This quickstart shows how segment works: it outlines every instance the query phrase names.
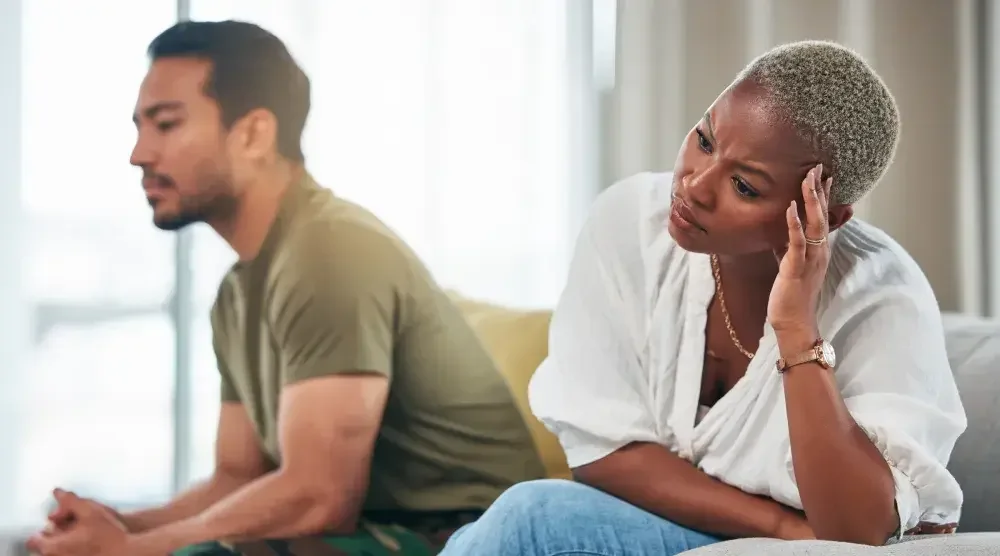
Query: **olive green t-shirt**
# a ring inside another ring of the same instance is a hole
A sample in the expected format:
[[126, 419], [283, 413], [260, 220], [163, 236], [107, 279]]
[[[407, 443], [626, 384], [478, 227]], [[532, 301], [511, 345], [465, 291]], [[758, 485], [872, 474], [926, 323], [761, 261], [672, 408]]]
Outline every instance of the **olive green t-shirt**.
[[212, 313], [214, 343], [222, 380], [222, 401], [242, 403], [254, 424], [264, 453], [276, 467], [281, 462], [277, 423], [279, 397], [284, 386], [314, 377], [344, 373], [368, 372], [385, 375], [390, 381], [390, 391], [373, 456], [365, 510], [453, 510], [485, 508], [511, 484], [544, 476], [544, 469], [528, 428], [501, 373], [467, 322], [409, 247], [367, 210], [338, 197], [307, 178], [289, 188], [258, 257], [236, 264], [223, 280]]

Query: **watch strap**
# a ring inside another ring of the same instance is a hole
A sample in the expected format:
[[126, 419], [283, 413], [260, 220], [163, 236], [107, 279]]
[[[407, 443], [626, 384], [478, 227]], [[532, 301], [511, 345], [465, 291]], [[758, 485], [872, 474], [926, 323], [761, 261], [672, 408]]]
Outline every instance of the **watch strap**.
[[776, 369], [780, 374], [792, 367], [816, 361], [822, 362], [822, 354], [819, 348], [823, 345], [823, 340], [819, 338], [810, 349], [788, 358], [779, 358], [776, 363]]

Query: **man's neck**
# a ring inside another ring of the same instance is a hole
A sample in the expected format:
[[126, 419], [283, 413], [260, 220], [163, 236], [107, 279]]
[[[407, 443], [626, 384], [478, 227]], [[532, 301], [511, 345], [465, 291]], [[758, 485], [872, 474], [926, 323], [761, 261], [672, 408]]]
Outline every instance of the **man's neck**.
[[302, 167], [289, 165], [281, 168], [261, 178], [258, 182], [246, 188], [234, 212], [226, 219], [209, 223], [214, 230], [230, 245], [237, 254], [240, 261], [251, 261], [257, 257], [277, 216], [284, 196], [290, 186], [302, 178], [304, 171]]

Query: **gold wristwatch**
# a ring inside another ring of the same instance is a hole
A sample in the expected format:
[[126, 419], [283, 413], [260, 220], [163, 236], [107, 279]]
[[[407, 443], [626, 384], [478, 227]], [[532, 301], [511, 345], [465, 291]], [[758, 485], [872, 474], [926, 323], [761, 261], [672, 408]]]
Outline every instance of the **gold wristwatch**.
[[816, 362], [825, 369], [829, 369], [834, 367], [836, 363], [836, 354], [831, 344], [825, 340], [818, 339], [812, 348], [795, 356], [787, 358], [778, 358], [776, 365], [777, 372], [782, 373], [794, 366], [812, 362]]

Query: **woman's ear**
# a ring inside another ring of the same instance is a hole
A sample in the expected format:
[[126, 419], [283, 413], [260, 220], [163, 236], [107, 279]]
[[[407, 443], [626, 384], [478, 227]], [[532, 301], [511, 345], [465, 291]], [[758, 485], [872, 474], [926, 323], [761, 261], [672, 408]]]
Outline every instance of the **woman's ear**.
[[834, 231], [849, 221], [853, 216], [853, 205], [835, 205], [828, 207], [828, 221], [829, 231]]

